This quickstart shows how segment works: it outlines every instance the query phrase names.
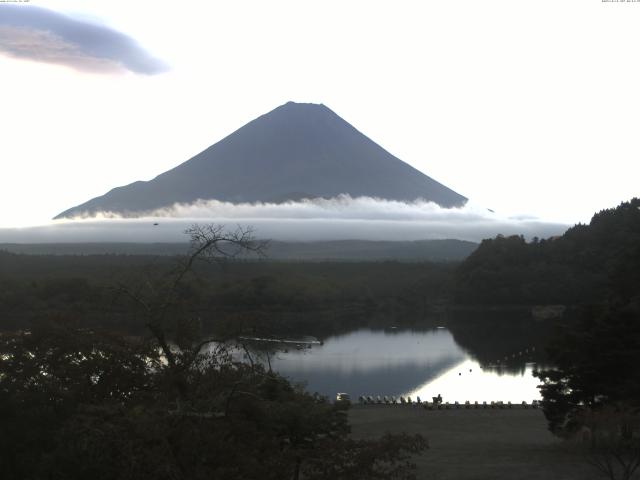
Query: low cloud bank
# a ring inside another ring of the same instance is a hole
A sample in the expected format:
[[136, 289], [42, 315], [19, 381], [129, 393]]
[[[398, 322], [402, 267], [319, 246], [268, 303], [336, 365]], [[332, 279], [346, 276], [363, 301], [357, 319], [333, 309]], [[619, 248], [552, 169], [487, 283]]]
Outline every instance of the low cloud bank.
[[254, 227], [257, 237], [290, 241], [338, 240], [346, 239], [387, 240], [457, 239], [475, 241], [493, 237], [498, 234], [545, 238], [563, 233], [569, 225], [547, 222], [529, 217], [517, 218], [503, 217], [486, 209], [470, 205], [461, 208], [447, 209], [430, 202], [407, 203], [362, 197], [354, 198], [345, 195], [332, 199], [319, 199], [277, 204], [234, 204], [216, 201], [199, 201], [191, 205], [180, 204], [146, 213], [137, 218], [125, 217], [109, 212], [103, 212], [92, 218], [56, 221], [48, 225], [17, 229], [0, 229], [0, 243], [114, 242], [177, 242], [186, 240], [183, 230], [193, 223], [210, 223], [225, 224], [232, 228], [238, 225]]
[[146, 52], [135, 40], [124, 34], [108, 27], [74, 19], [47, 9], [30, 5], [5, 5], [0, 5], [0, 52], [14, 57], [35, 61], [65, 65], [82, 71], [99, 72], [111, 72], [125, 69], [135, 73], [150, 75], [165, 72], [168, 68], [165, 63]]

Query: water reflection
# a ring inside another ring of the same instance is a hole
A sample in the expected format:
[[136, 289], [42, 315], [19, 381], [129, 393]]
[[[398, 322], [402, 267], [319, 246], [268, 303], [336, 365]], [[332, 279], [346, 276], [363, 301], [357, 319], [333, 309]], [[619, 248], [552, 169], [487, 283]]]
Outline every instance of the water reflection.
[[486, 368], [494, 367], [498, 373], [504, 372], [525, 374], [525, 363], [532, 362], [543, 367], [547, 362], [545, 351], [545, 347], [553, 336], [555, 322], [534, 321], [529, 315], [517, 315], [510, 311], [485, 311], [472, 310], [457, 312], [451, 315], [447, 323], [457, 345], [471, 353], [473, 358]]
[[494, 369], [484, 370], [475, 360], [467, 359], [451, 368], [434, 379], [429, 379], [422, 385], [406, 393], [413, 398], [417, 396], [430, 401], [432, 397], [442, 394], [443, 401], [464, 403], [466, 401], [472, 401], [484, 402], [499, 401], [517, 403], [541, 399], [537, 385], [541, 382], [532, 375], [534, 364], [527, 364], [522, 374], [506, 373]]
[[304, 351], [292, 350], [278, 353], [271, 361], [273, 369], [295, 382], [305, 382], [307, 390], [334, 398], [337, 392], [348, 392], [355, 398], [361, 395], [420, 395], [424, 400], [440, 393], [446, 401], [484, 401], [497, 400], [517, 402], [540, 398], [536, 386], [538, 382], [532, 375], [533, 366], [529, 365], [517, 372], [500, 369], [484, 369], [464, 350], [458, 345], [449, 331], [445, 329], [425, 331], [376, 331], [361, 329], [350, 333], [327, 338], [323, 344]]

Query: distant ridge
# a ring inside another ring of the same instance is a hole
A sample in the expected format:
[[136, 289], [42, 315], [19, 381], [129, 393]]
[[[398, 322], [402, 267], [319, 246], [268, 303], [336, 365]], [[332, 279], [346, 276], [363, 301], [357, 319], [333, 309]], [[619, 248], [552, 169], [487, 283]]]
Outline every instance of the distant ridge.
[[187, 161], [147, 182], [141, 181], [113, 189], [107, 193], [60, 213], [56, 219], [80, 216], [91, 216], [103, 210], [129, 216], [137, 216], [145, 212], [179, 203], [213, 199], [235, 203], [254, 202], [281, 202], [306, 198], [331, 198], [341, 194], [348, 194], [354, 197], [364, 196], [401, 201], [425, 200], [434, 202], [443, 207], [458, 207], [464, 205], [467, 199], [395, 157], [353, 127], [324, 105], [289, 102], [254, 120]]
[[[385, 261], [390, 260], [410, 262], [417, 261], [462, 261], [478, 247], [477, 243], [461, 240], [444, 239], [438, 240], [403, 241], [376, 241], [354, 240], [298, 242], [270, 241], [266, 260], [309, 261]], [[188, 250], [188, 243], [115, 243], [98, 243], [12, 244], [8, 243], [0, 244], [0, 252], [5, 251], [19, 254], [38, 255], [182, 255]]]

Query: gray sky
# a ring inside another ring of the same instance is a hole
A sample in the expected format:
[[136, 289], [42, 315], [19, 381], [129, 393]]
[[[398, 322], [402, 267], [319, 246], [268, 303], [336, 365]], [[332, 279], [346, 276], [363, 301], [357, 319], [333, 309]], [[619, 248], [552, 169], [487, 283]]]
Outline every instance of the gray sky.
[[640, 67], [636, 59], [640, 36], [640, 3], [614, 3], [597, 0], [513, 0], [290, 2], [279, 1], [195, 2], [49, 0], [26, 3], [0, 3], [1, 158], [0, 227], [41, 224], [65, 209], [133, 181], [146, 180], [182, 162], [254, 118], [287, 101], [323, 103], [390, 152], [470, 199], [475, 207], [492, 209], [503, 218], [534, 215], [544, 222], [587, 222], [593, 212], [638, 195], [640, 108]]

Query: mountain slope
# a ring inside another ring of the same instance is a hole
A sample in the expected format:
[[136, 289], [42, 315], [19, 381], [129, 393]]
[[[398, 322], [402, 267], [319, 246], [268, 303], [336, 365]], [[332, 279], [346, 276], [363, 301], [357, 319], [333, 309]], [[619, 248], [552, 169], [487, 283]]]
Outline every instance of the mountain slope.
[[189, 203], [199, 199], [214, 199], [236, 203], [249, 202], [279, 202], [318, 197], [330, 198], [345, 193], [353, 197], [367, 196], [404, 201], [423, 199], [432, 201], [444, 207], [462, 206], [467, 199], [439, 183], [395, 157], [362, 134], [324, 105], [300, 104], [290, 102], [254, 120], [189, 160], [147, 182], [138, 181], [126, 186], [115, 188], [108, 193], [59, 214], [56, 218], [90, 215], [99, 211], [111, 211], [130, 215], [172, 205], [177, 202]]

